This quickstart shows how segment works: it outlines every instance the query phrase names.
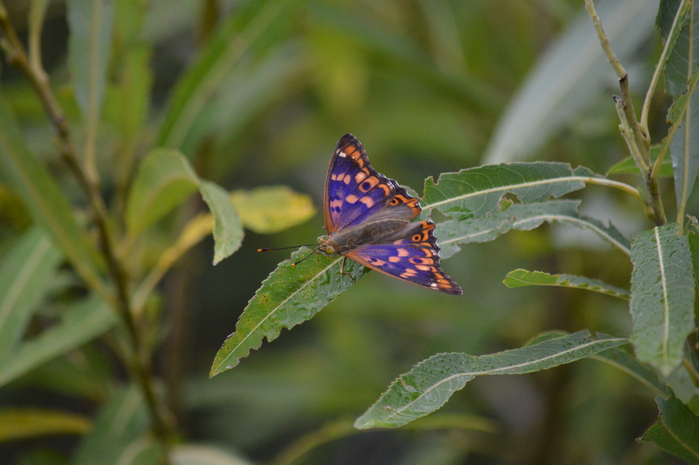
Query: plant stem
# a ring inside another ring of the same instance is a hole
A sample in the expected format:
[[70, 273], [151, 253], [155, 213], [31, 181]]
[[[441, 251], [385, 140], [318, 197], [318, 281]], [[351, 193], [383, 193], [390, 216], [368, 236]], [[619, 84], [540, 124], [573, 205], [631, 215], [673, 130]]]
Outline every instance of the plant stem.
[[592, 0], [585, 0], [585, 7], [593, 21], [599, 40], [608, 60], [617, 74], [621, 91], [621, 97], [614, 97], [621, 124], [621, 132], [633, 158], [641, 172], [649, 194], [649, 199], [646, 205], [646, 215], [657, 225], [662, 225], [667, 223], [663, 205], [660, 198], [658, 177], [653, 175], [652, 164], [650, 157], [650, 140], [646, 129], [637, 120], [629, 90], [628, 75], [612, 50], [607, 36], [603, 29], [600, 18], [597, 14]]
[[648, 136], [642, 129], [637, 121], [632, 100], [630, 94], [628, 82], [628, 74], [615, 55], [612, 50], [607, 36], [603, 29], [600, 18], [597, 14], [592, 0], [585, 0], [585, 7], [593, 21], [599, 40], [608, 60], [617, 74], [622, 95], [623, 105], [623, 109], [641, 154], [647, 163], [650, 164], [649, 150], [650, 142]]
[[158, 402], [150, 375], [148, 365], [143, 359], [143, 346], [140, 334], [133, 316], [128, 295], [128, 278], [121, 263], [116, 257], [113, 239], [108, 224], [107, 209], [96, 185], [90, 182], [76, 155], [68, 123], [50, 88], [47, 77], [31, 66], [26, 52], [10, 20], [2, 0], [0, 0], [0, 26], [7, 38], [3, 45], [7, 53], [8, 62], [18, 68], [26, 77], [37, 93], [50, 122], [56, 133], [62, 158], [76, 178], [88, 202], [98, 232], [100, 247], [105, 258], [108, 272], [112, 279], [115, 289], [115, 303], [116, 309], [129, 336], [131, 344], [131, 353], [127, 355], [128, 364], [142, 391], [152, 418], [152, 431], [165, 450], [163, 463], [168, 463], [167, 453], [170, 431]]

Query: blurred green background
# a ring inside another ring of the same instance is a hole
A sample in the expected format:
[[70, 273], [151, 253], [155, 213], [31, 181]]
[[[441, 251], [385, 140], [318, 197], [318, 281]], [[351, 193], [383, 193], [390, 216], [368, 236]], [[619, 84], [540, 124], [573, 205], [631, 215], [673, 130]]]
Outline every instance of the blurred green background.
[[[212, 268], [213, 242], [209, 239], [183, 257], [168, 275], [151, 303], [154, 318], [162, 318], [155, 366], [185, 442], [215, 445], [254, 463], [283, 463], [296, 448], [318, 443], [295, 464], [678, 464], [652, 446], [635, 442], [658, 415], [650, 391], [622, 372], [592, 359], [531, 375], [477, 378], [427, 421], [394, 431], [354, 432], [347, 426], [376, 400], [394, 378], [433, 353], [455, 351], [482, 354], [518, 347], [542, 331], [555, 329], [627, 335], [631, 324], [627, 308], [610, 297], [575, 290], [543, 288], [506, 289], [502, 282], [507, 272], [517, 268], [584, 275], [627, 288], [631, 269], [627, 258], [584, 232], [546, 226], [531, 232], [512, 232], [491, 243], [469, 245], [442, 266], [465, 289], [462, 298], [432, 292], [371, 272], [309, 322], [262, 346], [233, 370], [209, 380], [207, 375], [215, 354], [256, 289], [288, 252], [255, 253], [257, 248], [311, 243], [322, 233], [322, 198], [327, 165], [337, 140], [348, 131], [360, 138], [376, 170], [421, 193], [425, 177], [487, 163], [530, 159], [564, 161], [603, 173], [626, 155], [610, 94], [619, 91], [580, 0], [304, 0], [243, 2], [228, 0], [115, 0], [114, 40], [98, 147], [104, 194], [109, 200], [149, 148], [163, 144], [178, 148], [190, 158], [198, 174], [231, 190], [281, 184], [312, 196], [319, 213], [304, 224], [270, 236], [247, 231], [241, 250]], [[93, 342], [43, 366], [0, 390], [1, 405], [55, 407], [93, 416], [125, 376], [106, 339]], [[652, 25], [658, 1], [610, 0], [597, 4], [631, 79], [632, 90], [642, 95], [658, 55], [659, 39]], [[202, 107], [185, 128], [162, 135], [173, 101], [221, 36], [220, 29], [232, 23], [241, 53], [204, 95]], [[68, 195], [78, 200], [78, 190], [59, 160], [46, 119], [28, 84], [11, 67], [3, 65], [1, 78], [30, 145], [50, 167]], [[50, 1], [42, 41], [44, 62], [56, 92], [80, 139], [82, 130], [66, 60], [68, 33], [65, 4]], [[81, 437], [60, 436], [2, 443], [0, 453], [10, 463], [37, 464], [68, 463]], [[601, 187], [587, 188], [581, 210], [608, 220], [630, 235], [647, 226], [643, 212], [629, 199]], [[7, 250], [31, 221], [14, 191], [4, 182], [0, 186], [0, 249]], [[170, 242], [183, 222], [206, 207], [194, 198], [158, 228], [140, 254], [157, 259], [157, 244]], [[25, 35], [29, 1], [6, 1], [13, 23]], [[145, 106], [124, 102], [123, 84], [143, 91]], [[664, 129], [665, 100], [658, 94], [652, 116], [659, 132]]]

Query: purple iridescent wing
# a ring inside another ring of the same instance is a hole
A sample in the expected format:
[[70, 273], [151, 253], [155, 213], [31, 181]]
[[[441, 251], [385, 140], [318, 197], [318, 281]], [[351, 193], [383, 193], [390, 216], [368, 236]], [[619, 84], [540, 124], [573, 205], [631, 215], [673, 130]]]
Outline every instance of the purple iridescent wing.
[[409, 220], [417, 216], [421, 210], [418, 200], [412, 197], [394, 181], [377, 172], [370, 164], [367, 155], [360, 142], [350, 134], [346, 134], [339, 141], [332, 157], [327, 175], [324, 205], [326, 230], [328, 234], [338, 230], [359, 224], [371, 217], [375, 220], [379, 218], [404, 219]]
[[375, 270], [420, 286], [450, 294], [461, 295], [463, 292], [459, 285], [455, 282], [442, 270], [440, 265], [439, 248], [433, 233], [435, 225], [429, 220], [413, 223], [401, 230], [400, 236], [395, 238], [388, 243], [362, 245], [345, 254], [345, 256]]

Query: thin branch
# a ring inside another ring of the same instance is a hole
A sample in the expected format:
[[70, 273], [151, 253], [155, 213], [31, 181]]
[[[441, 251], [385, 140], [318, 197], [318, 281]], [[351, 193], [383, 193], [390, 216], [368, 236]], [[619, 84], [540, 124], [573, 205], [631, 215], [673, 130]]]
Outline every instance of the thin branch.
[[36, 75], [43, 81], [47, 82], [48, 78], [43, 68], [41, 60], [41, 34], [45, 16], [48, 5], [48, 0], [35, 0], [31, 2], [31, 8], [29, 20], [29, 37], [28, 41], [29, 51], [29, 62]]
[[[116, 289], [116, 307], [132, 343], [132, 352], [127, 359], [130, 368], [140, 386], [151, 414], [153, 432], [166, 451], [168, 446], [170, 431], [156, 397], [153, 383], [145, 362], [142, 358], [143, 349], [140, 335], [132, 313], [128, 293], [128, 280], [125, 272], [115, 253], [114, 242], [108, 226], [107, 209], [96, 185], [90, 182], [76, 155], [68, 123], [48, 83], [30, 64], [27, 54], [10, 20], [2, 0], [0, 0], [0, 26], [7, 38], [3, 43], [9, 63], [17, 67], [26, 77], [37, 93], [50, 122], [56, 133], [62, 158], [77, 179], [90, 207], [94, 222], [97, 227], [101, 249], [107, 264], [107, 268]], [[164, 453], [164, 463], [168, 462]]]
[[615, 102], [615, 106], [621, 123], [620, 126], [620, 132], [626, 143], [630, 153], [641, 173], [648, 173], [651, 169], [642, 156], [639, 150], [633, 135], [633, 131], [630, 127], [624, 111], [622, 99], [616, 96], [613, 96]]
[[623, 103], [623, 109], [633, 134], [641, 155], [648, 164], [650, 164], [649, 147], [650, 146], [648, 134], [642, 130], [636, 117], [629, 89], [628, 80], [628, 75], [612, 50], [607, 36], [603, 29], [600, 18], [597, 14], [592, 0], [585, 0], [585, 7], [593, 21], [599, 40], [608, 60], [614, 69], [619, 79]]
[[621, 98], [615, 97], [617, 109], [621, 123], [621, 132], [629, 148], [630, 152], [641, 172], [649, 193], [649, 203], [644, 202], [644, 207], [647, 215], [657, 225], [662, 225], [667, 223], [663, 205], [660, 198], [658, 176], [654, 177], [651, 167], [652, 162], [650, 158], [650, 140], [646, 129], [641, 126], [636, 117], [628, 85], [628, 75], [623, 67], [612, 51], [608, 38], [602, 27], [600, 18], [597, 14], [592, 0], [585, 0], [585, 7], [593, 21], [600, 43], [609, 61], [619, 78], [621, 93]]

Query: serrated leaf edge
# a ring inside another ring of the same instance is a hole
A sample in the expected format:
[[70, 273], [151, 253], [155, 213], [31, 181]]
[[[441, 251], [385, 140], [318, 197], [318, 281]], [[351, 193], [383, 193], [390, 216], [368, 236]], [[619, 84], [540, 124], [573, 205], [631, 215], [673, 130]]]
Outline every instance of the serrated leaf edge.
[[[210, 378], [226, 370], [220, 370], [220, 367], [231, 357], [233, 352], [239, 347], [254, 333], [258, 330], [261, 325], [280, 309], [283, 305], [334, 266], [345, 257], [339, 257], [313, 276], [281, 302], [273, 309], [255, 326], [249, 332], [235, 347], [230, 350], [229, 354], [218, 363], [213, 366], [210, 372]], [[238, 357], [238, 361], [248, 355], [255, 347], [250, 347], [245, 355]], [[266, 279], [264, 280], [260, 288], [264, 287], [265, 283], [273, 276], [271, 275]], [[223, 344], [225, 346], [227, 340], [235, 334], [235, 332], [229, 336]], [[257, 293], [248, 303], [248, 305], [257, 297]], [[285, 328], [290, 329], [287, 325], [281, 325]]]
[[[570, 352], [582, 349], [590, 345], [597, 344], [601, 342], [628, 342], [627, 338], [610, 338], [601, 340], [591, 340], [585, 344], [573, 347], [564, 351], [555, 353], [548, 356], [516, 365], [511, 365], [490, 370], [470, 373], [462, 373], [454, 374], [441, 380], [422, 393], [412, 401], [399, 409], [392, 411], [391, 415], [383, 419], [390, 419], [399, 416], [401, 412], [407, 409], [442, 384], [459, 377], [468, 376], [473, 377], [482, 375], [497, 374], [499, 372], [536, 363], [539, 363], [548, 359], [560, 356]], [[452, 354], [462, 354], [453, 352]], [[439, 355], [448, 355], [448, 353]], [[372, 406], [370, 410], [374, 408]]]

